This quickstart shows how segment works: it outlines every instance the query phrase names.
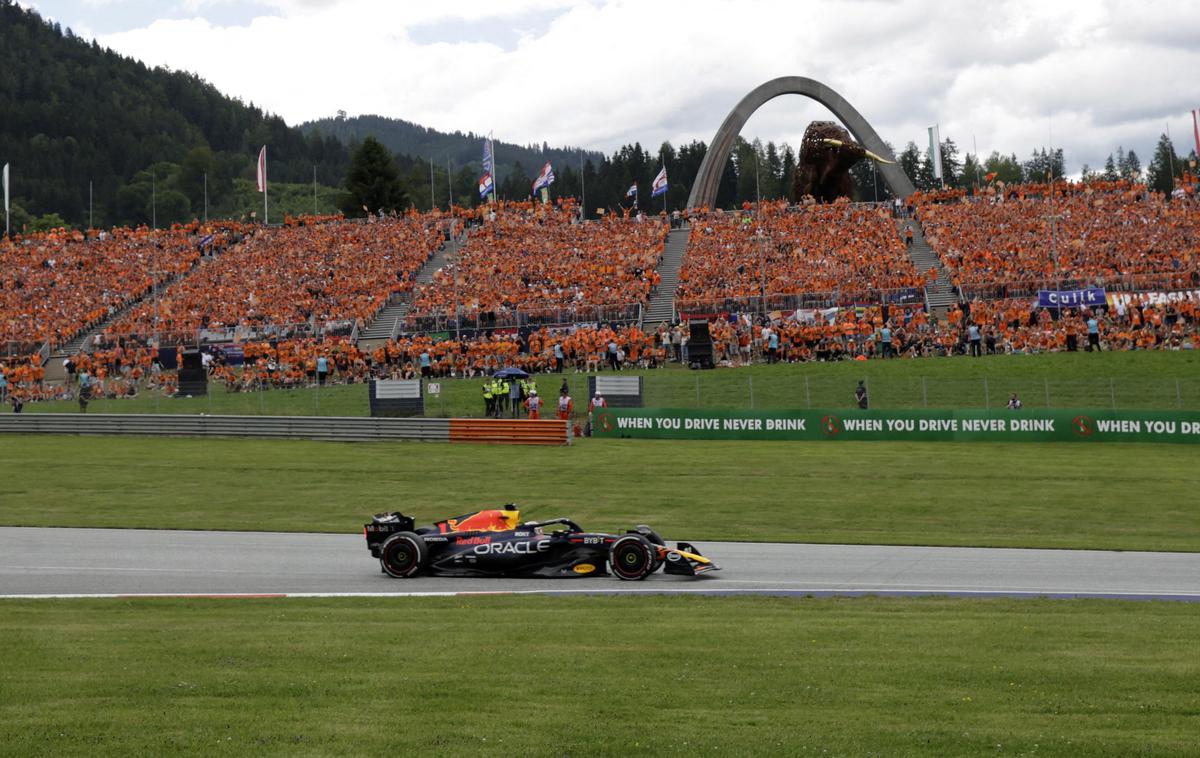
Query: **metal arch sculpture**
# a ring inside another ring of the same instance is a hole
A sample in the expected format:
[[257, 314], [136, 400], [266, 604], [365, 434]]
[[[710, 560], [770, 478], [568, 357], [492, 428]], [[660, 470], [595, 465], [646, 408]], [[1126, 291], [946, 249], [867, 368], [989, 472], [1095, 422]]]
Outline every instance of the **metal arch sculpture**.
[[774, 79], [764, 83], [745, 96], [730, 113], [719, 128], [703, 159], [688, 199], [688, 208], [704, 207], [709, 209], [715, 205], [719, 182], [735, 140], [751, 115], [765, 103], [781, 95], [796, 94], [808, 97], [828, 107], [864, 148], [894, 163], [880, 164], [878, 168], [891, 192], [898, 197], [907, 197], [915, 191], [913, 184], [895, 161], [895, 157], [871, 126], [844, 98], [827, 86], [808, 77], [788, 76]]

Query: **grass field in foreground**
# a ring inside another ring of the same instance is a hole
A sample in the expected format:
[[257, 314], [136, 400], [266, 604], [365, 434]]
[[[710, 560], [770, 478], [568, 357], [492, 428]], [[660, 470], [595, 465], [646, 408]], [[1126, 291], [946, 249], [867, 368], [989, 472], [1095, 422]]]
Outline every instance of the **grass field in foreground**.
[[1200, 474], [1195, 447], [1184, 445], [1118, 444], [1109, 445], [981, 443], [805, 443], [726, 441], [582, 440], [568, 449], [414, 443], [344, 443], [226, 439], [0, 436], [0, 456], [7, 472], [0, 479], [0, 525], [87, 526], [353, 532], [373, 513], [397, 508], [428, 521], [506, 502], [522, 503], [526, 518], [573, 517], [588, 529], [620, 530], [646, 522], [671, 539], [1089, 548], [1200, 551]]
[[1059, 601], [605, 597], [570, 598], [463, 598], [217, 601], [181, 600], [0, 602], [0, 636], [6, 649], [0, 679], [0, 751], [12, 755], [310, 754], [315, 755], [899, 755], [1181, 755], [1194, 751], [1200, 728], [1200, 616], [1190, 604]]
[[[1003, 407], [1011, 392], [1017, 392], [1027, 407], [1083, 407], [1200, 410], [1200, 351], [1172, 352], [1143, 352], [1022, 355], [855, 362], [761, 365], [746, 368], [691, 372], [677, 365], [653, 371], [624, 373], [643, 375], [646, 407], [763, 408], [852, 407], [854, 388], [860, 379], [868, 381], [873, 408], [964, 408]], [[136, 399], [91, 401], [90, 413], [165, 413], [247, 415], [327, 415], [360, 416], [368, 414], [368, 388], [361, 385], [232, 394], [214, 384], [208, 397], [171, 399], [149, 392]], [[442, 379], [440, 396], [426, 396], [427, 416], [481, 416], [484, 410], [480, 380]], [[581, 415], [589, 398], [587, 374], [539, 375], [539, 392], [545, 397], [556, 397], [564, 375]], [[26, 412], [74, 412], [79, 408], [74, 402], [28, 404]]]

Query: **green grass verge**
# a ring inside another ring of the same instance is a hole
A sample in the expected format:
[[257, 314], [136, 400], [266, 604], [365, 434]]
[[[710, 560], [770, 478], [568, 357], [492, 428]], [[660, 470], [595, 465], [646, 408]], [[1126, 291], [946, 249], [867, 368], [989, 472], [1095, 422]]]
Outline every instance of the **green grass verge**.
[[1192, 446], [1137, 444], [1102, 445], [981, 443], [798, 443], [731, 441], [581, 440], [571, 447], [545, 449], [424, 443], [341, 443], [231, 439], [17, 436], [0, 436], [0, 456], [7, 472], [0, 480], [0, 525], [89, 526], [352, 532], [373, 512], [397, 508], [429, 520], [511, 501], [522, 504], [527, 518], [569, 516], [591, 529], [617, 530], [648, 522], [670, 539], [737, 540], [1200, 551], [1200, 516], [1193, 493], [1200, 492], [1200, 469]]
[[[1027, 407], [1083, 407], [1200, 410], [1200, 352], [1140, 352], [993, 356], [977, 359], [959, 357], [882, 361], [767, 365], [702, 372], [689, 371], [677, 366], [641, 373], [645, 378], [646, 407], [762, 408], [851, 407], [856, 381], [867, 379], [874, 408], [944, 408], [1003, 407], [1011, 391], [1019, 393]], [[258, 393], [229, 393], [214, 384], [212, 395], [200, 398], [165, 398], [148, 392], [136, 399], [92, 401], [89, 411], [109, 413], [194, 413], [256, 415], [330, 415], [359, 416], [368, 414], [368, 391], [365, 385], [328, 387], [324, 389], [274, 390]], [[442, 396], [426, 396], [426, 413], [431, 416], [481, 416], [484, 408], [479, 380], [440, 380]], [[566, 374], [578, 411], [586, 409], [588, 393], [586, 374]], [[70, 402], [28, 404], [26, 412], [74, 412], [78, 405]], [[539, 376], [539, 390], [543, 396], [558, 396], [560, 375]]]
[[182, 600], [0, 602], [0, 635], [6, 651], [0, 677], [0, 753], [23, 756], [104, 755], [628, 755], [1179, 755], [1193, 753], [1200, 730], [1200, 616], [1190, 604], [1069, 601], [717, 598], [477, 598], [214, 601]]

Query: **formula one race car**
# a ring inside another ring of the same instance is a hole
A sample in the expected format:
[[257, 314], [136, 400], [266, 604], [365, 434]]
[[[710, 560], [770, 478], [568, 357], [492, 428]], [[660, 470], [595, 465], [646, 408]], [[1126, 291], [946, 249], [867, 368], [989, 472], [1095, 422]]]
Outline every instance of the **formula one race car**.
[[611, 573], [622, 580], [642, 580], [663, 566], [665, 573], [693, 576], [720, 569], [688, 543], [678, 543], [673, 549], [653, 530], [643, 525], [622, 534], [586, 533], [577, 523], [565, 518], [521, 523], [516, 506], [509, 504], [500, 509], [478, 511], [417, 528], [413, 518], [398, 512], [378, 514], [363, 528], [369, 550], [380, 562], [383, 572], [398, 579], [420, 575], [455, 576], [578, 577]]

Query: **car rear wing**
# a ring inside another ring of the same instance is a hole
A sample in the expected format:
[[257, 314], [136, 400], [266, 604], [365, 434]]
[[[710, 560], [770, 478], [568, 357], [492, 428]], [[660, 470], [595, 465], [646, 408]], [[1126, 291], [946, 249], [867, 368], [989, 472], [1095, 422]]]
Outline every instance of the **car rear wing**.
[[415, 523], [414, 519], [399, 512], [386, 512], [375, 514], [371, 522], [364, 525], [364, 534], [368, 547], [376, 558], [380, 546], [392, 534], [398, 532], [414, 532]]

